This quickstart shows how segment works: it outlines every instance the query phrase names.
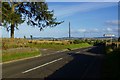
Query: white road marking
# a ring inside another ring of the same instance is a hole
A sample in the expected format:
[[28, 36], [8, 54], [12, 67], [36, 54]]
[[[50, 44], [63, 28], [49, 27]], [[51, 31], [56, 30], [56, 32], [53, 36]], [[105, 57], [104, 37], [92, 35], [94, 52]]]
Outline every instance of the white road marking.
[[54, 60], [50, 62], [44, 64], [33, 68], [25, 71], [21, 73], [24, 73], [22, 74], [27, 73], [34, 70], [42, 67], [55, 62], [63, 59], [64, 58], [61, 58]]

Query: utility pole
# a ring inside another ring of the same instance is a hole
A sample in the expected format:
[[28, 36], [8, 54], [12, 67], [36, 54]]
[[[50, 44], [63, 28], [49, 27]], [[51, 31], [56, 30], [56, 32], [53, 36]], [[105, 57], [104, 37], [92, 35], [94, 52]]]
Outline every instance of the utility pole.
[[69, 23], [69, 40], [71, 37], [71, 33], [70, 22]]

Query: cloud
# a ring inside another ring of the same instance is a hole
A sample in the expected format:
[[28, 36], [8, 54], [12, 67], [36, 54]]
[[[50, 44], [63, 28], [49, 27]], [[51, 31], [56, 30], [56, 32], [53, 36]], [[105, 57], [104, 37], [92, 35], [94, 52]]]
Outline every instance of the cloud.
[[101, 32], [96, 28], [94, 29], [92, 29], [91, 32]]
[[87, 30], [85, 29], [79, 29], [78, 32], [87, 32]]
[[82, 28], [74, 30], [71, 31], [72, 36], [79, 36], [77, 37], [81, 36], [85, 35], [86, 36], [93, 37], [97, 36], [95, 37], [102, 36], [104, 35], [102, 34], [113, 34], [117, 36], [118, 36], [118, 27], [107, 27], [103, 29], [102, 27], [100, 28], [94, 28], [90, 29], [86, 28]]
[[120, 21], [118, 20], [109, 20], [104, 23], [107, 25], [112, 26], [116, 26], [120, 25]]
[[57, 7], [57, 5], [51, 6], [49, 6], [49, 8], [54, 10], [55, 16], [60, 17], [61, 18], [62, 16], [62, 18], [68, 16], [70, 16], [79, 12], [80, 13], [84, 12], [88, 12], [96, 10], [103, 8], [105, 8], [117, 5], [118, 4], [113, 3], [115, 4], [111, 3], [106, 3], [102, 2], [104, 3], [81, 3], [77, 5], [63, 5], [61, 4], [60, 6], [60, 3]]
[[118, 27], [112, 27], [114, 28], [108, 27], [103, 29], [92, 28], [94, 29], [89, 29], [83, 28], [76, 30], [72, 30], [71, 32], [76, 34], [81, 33], [109, 33], [116, 32], [117, 34], [118, 30]]
[[108, 28], [105, 30], [109, 32], [114, 31], [112, 29], [108, 27]]
[[79, 29], [79, 32], [92, 33], [90, 32], [94, 33], [101, 32], [96, 28], [92, 29]]
[[110, 32], [108, 33], [112, 32], [110, 33], [115, 32], [113, 33], [118, 33], [118, 29], [120, 28], [117, 27], [107, 27], [107, 28], [100, 30], [104, 32]]
[[101, 32], [99, 30], [95, 28], [93, 29], [88, 29], [82, 28], [77, 30], [73, 30], [70, 32], [74, 33], [78, 33], [76, 34], [81, 33], [96, 33]]

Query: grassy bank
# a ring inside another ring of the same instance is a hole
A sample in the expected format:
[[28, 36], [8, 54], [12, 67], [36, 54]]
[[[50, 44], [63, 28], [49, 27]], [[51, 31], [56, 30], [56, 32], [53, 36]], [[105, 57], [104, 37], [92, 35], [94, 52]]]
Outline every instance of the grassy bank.
[[116, 80], [114, 79], [119, 80], [120, 80], [120, 48], [116, 49], [113, 50], [112, 48], [108, 47], [106, 49], [106, 56], [103, 69], [103, 78], [107, 80], [107, 79]]
[[59, 44], [57, 41], [57, 43], [53, 41], [54, 42], [49, 42], [49, 41], [42, 43], [38, 43], [40, 42], [39, 39], [37, 43], [37, 41], [35, 42], [30, 42], [29, 40], [21, 39], [13, 39], [15, 40], [9, 39], [3, 39], [2, 50], [3, 50], [2, 53], [2, 61], [4, 62], [18, 59], [30, 57], [42, 54], [40, 50], [48, 49], [46, 50], [50, 51], [54, 50], [52, 51], [59, 51], [69, 48], [71, 49], [82, 48], [91, 46], [93, 46], [87, 43], [71, 44], [68, 43], [70, 42], [63, 41], [59, 41]]
[[20, 48], [22, 49], [15, 49], [3, 50], [2, 54], [3, 52], [2, 57], [2, 61], [4, 62], [13, 60], [17, 60], [18, 59], [30, 57], [40, 55], [40, 51], [37, 49], [28, 48], [24, 49]]
[[45, 43], [43, 44], [29, 44], [28, 46], [32, 48], [36, 47], [39, 48], [43, 48], [57, 50], [61, 50], [69, 48], [72, 49], [78, 48], [82, 48], [91, 46], [91, 45], [87, 43], [73, 44], [65, 44], [67, 45], [61, 44], [49, 43]]

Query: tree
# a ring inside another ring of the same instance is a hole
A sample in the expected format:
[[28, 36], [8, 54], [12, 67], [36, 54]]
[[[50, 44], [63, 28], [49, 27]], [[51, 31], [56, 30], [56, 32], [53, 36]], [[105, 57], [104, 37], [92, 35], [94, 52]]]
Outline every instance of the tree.
[[34, 38], [32, 37], [34, 36], [30, 35], [31, 40]]
[[26, 36], [24, 36], [24, 39], [26, 39]]
[[2, 21], [1, 16], [2, 18], [1, 13], [1, 9], [0, 12], [0, 26], [2, 26], [1, 21]]
[[55, 20], [57, 20], [54, 16], [54, 15], [53, 11], [49, 11], [48, 8], [48, 7], [47, 3], [43, 2], [2, 2], [2, 19], [3, 27], [4, 25], [7, 29], [8, 32], [10, 29], [11, 33], [11, 38], [14, 38], [14, 30], [15, 28], [18, 29], [18, 25], [24, 23], [26, 21], [28, 25], [34, 26], [38, 26], [40, 30], [40, 31], [44, 29], [44, 28], [50, 26], [48, 27], [53, 27], [58, 25], [62, 23], [63, 21], [58, 22]]

